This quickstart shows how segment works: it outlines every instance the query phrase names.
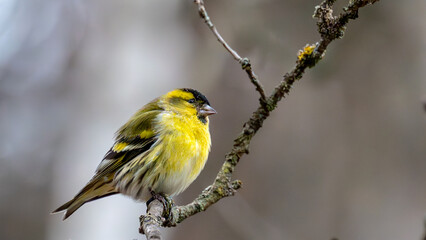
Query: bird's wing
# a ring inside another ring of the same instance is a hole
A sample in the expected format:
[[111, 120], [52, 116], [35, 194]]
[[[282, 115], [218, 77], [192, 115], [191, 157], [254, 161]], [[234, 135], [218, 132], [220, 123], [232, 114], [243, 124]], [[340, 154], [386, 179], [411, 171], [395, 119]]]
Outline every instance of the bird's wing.
[[98, 177], [103, 177], [115, 172], [133, 159], [137, 156], [149, 150], [152, 145], [156, 140], [156, 138], [153, 132], [150, 132], [150, 135], [146, 135], [146, 137], [135, 137], [131, 139], [122, 139], [117, 141], [112, 148], [108, 151], [96, 170], [95, 178]]
[[153, 125], [156, 118], [163, 110], [153, 101], [140, 110], [133, 116], [131, 117], [129, 121], [118, 130], [116, 134], [116, 142], [106, 154], [104, 158], [97, 168], [95, 177], [100, 177], [107, 176], [115, 172], [137, 156], [148, 151], [157, 139], [157, 137]]
[[155, 119], [163, 111], [158, 105], [156, 99], [150, 103], [146, 105], [133, 116], [130, 119], [126, 124], [122, 126], [116, 134], [116, 141], [112, 148], [107, 152], [104, 158], [99, 165], [94, 176], [78, 194], [71, 200], [54, 211], [55, 212], [66, 210], [65, 219], [69, 216], [85, 203], [97, 199], [114, 194], [118, 193], [115, 188], [111, 183], [117, 170], [139, 155], [147, 152], [157, 139], [153, 126]]
[[130, 118], [128, 122], [119, 129], [116, 134], [116, 142], [106, 154], [101, 162], [97, 167], [95, 175], [86, 187], [90, 188], [91, 183], [101, 182], [108, 183], [112, 181], [116, 171], [132, 160], [137, 156], [148, 151], [155, 142], [157, 138], [153, 125], [156, 117], [164, 110], [157, 105], [158, 100], [155, 100], [146, 105]]

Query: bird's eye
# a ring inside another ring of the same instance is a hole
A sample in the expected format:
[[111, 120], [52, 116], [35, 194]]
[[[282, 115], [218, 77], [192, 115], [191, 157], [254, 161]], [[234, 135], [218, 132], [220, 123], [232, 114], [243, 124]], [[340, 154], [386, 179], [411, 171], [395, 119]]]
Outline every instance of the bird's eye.
[[188, 102], [188, 103], [192, 103], [191, 104], [195, 102], [195, 101], [194, 97], [193, 99], [189, 99]]

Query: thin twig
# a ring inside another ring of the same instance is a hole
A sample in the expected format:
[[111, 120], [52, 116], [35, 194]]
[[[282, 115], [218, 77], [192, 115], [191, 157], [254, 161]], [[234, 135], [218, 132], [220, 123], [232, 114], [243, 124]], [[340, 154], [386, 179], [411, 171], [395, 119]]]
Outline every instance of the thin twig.
[[[336, 0], [324, 0], [320, 5], [316, 6], [314, 16], [317, 20], [318, 31], [321, 35], [321, 39], [318, 43], [310, 45], [306, 45], [303, 50], [300, 50], [297, 59], [296, 64], [291, 71], [285, 74], [283, 79], [276, 87], [273, 92], [257, 109], [252, 115], [250, 119], [243, 125], [243, 129], [239, 136], [234, 140], [234, 145], [230, 152], [226, 155], [224, 163], [213, 184], [209, 186], [192, 202], [187, 205], [173, 207], [171, 214], [171, 218], [167, 222], [163, 221], [161, 225], [168, 227], [174, 226], [191, 216], [205, 210], [209, 207], [225, 197], [231, 196], [240, 188], [242, 183], [238, 180], [232, 181], [232, 174], [241, 157], [249, 152], [249, 146], [252, 138], [262, 126], [264, 121], [277, 106], [278, 102], [282, 100], [290, 91], [295, 81], [300, 79], [306, 69], [314, 66], [324, 57], [325, 51], [329, 44], [334, 40], [342, 37], [349, 20], [358, 18], [358, 9], [368, 4], [371, 4], [379, 0], [350, 0], [349, 4], [339, 16], [332, 16], [332, 6]], [[202, 0], [195, 0], [201, 16], [219, 40], [231, 54], [235, 53], [220, 36], [209, 18], [206, 11]], [[240, 57], [237, 53], [235, 56]], [[143, 222], [141, 222], [142, 227], [143, 229]]]
[[198, 11], [200, 16], [204, 21], [216, 37], [217, 39], [224, 47], [233, 57], [236, 61], [240, 62], [242, 59], [237, 52], [230, 47], [217, 30], [216, 28], [210, 19], [210, 18], [205, 8], [203, 0], [194, 0], [194, 2], [198, 7]]
[[233, 49], [229, 45], [223, 38], [220, 34], [215, 26], [212, 22], [208, 14], [204, 5], [204, 0], [194, 0], [194, 3], [197, 5], [199, 14], [209, 28], [213, 33], [217, 39], [223, 46], [233, 57], [241, 66], [243, 70], [245, 70], [251, 82], [255, 85], [256, 91], [261, 95], [259, 100], [262, 106], [266, 106], [266, 97], [264, 88], [258, 79], [252, 68], [249, 58], [243, 58]]

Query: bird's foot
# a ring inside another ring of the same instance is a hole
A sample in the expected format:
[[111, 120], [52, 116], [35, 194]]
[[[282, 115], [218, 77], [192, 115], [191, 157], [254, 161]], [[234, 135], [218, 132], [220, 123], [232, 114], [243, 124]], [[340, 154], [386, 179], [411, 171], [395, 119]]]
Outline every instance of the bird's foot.
[[147, 201], [147, 207], [153, 200], [157, 200], [160, 201], [163, 205], [163, 210], [164, 208], [163, 214], [164, 219], [165, 217], [165, 223], [166, 223], [172, 220], [172, 209], [175, 204], [172, 198], [165, 194], [162, 194], [156, 193], [153, 191], [151, 191], [152, 198]]

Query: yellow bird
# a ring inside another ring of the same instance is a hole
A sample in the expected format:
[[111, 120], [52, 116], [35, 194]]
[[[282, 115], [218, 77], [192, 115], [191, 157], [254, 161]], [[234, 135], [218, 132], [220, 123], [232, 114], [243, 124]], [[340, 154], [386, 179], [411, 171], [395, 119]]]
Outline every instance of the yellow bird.
[[129, 196], [136, 200], [147, 202], [151, 197], [151, 192], [167, 196], [174, 196], [185, 190], [198, 176], [206, 163], [211, 144], [208, 116], [216, 113], [204, 95], [194, 89], [184, 88], [174, 90], [152, 101], [146, 105], [130, 118], [116, 133], [115, 143], [105, 156], [97, 168], [94, 176], [76, 196], [53, 212], [66, 211], [64, 220], [85, 203], [108, 196], [119, 193]]

